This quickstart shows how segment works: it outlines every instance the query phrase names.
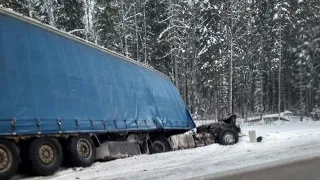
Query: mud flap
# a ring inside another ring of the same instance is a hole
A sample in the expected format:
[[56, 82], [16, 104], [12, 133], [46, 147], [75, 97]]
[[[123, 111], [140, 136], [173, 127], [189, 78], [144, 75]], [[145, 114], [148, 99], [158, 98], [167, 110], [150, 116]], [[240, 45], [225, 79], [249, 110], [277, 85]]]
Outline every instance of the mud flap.
[[102, 143], [100, 147], [96, 148], [96, 153], [97, 151], [96, 158], [98, 160], [107, 160], [112, 159], [123, 158], [141, 154], [139, 144], [136, 142], [129, 142], [127, 141], [123, 142], [111, 141], [107, 141], [109, 142]]

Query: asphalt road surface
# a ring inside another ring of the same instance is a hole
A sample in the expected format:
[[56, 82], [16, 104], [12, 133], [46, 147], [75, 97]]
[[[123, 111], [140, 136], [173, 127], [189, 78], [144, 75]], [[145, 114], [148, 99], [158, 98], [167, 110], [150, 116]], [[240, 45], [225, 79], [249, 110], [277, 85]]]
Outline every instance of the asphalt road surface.
[[236, 174], [228, 176], [226, 176], [218, 178], [214, 178], [211, 180], [320, 180], [320, 158], [316, 158], [318, 159], [305, 160], [289, 164], [281, 165], [273, 167], [248, 172], [240, 174]]

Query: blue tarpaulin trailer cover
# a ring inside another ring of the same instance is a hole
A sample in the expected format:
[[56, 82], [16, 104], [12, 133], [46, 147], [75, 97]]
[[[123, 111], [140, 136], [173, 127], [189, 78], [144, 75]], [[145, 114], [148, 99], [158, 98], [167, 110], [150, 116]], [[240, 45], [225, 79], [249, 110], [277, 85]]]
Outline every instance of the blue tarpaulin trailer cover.
[[131, 60], [88, 43], [36, 21], [1, 10], [0, 15], [0, 135], [18, 134], [16, 135], [31, 134], [110, 132], [173, 130], [188, 130], [196, 127], [178, 91], [172, 82], [165, 76], [156, 71], [133, 62]]

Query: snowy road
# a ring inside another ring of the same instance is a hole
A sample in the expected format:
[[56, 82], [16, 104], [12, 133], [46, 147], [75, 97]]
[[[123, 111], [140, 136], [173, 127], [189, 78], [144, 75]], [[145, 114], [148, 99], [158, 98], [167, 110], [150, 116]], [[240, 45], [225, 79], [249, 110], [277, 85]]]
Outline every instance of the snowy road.
[[218, 178], [209, 178], [212, 180], [267, 180], [319, 180], [320, 178], [320, 173], [319, 169], [320, 165], [320, 158], [315, 158], [313, 159], [309, 159], [296, 162], [292, 163], [285, 164], [273, 167], [268, 168], [264, 168], [259, 170], [236, 174], [229, 176]]
[[282, 163], [286, 161], [292, 161], [307, 158], [314, 156], [320, 156], [320, 123], [316, 122], [310, 122], [306, 123], [301, 123], [282, 125], [278, 125], [242, 127], [245, 134], [250, 130], [256, 130], [258, 136], [261, 135], [265, 138], [262, 143], [249, 143], [249, 138], [245, 137], [241, 138], [240, 142], [233, 146], [221, 146], [217, 144], [193, 149], [183, 150], [153, 155], [144, 155], [102, 163], [98, 162], [91, 167], [84, 169], [80, 168], [63, 170], [50, 177], [42, 177], [28, 178], [28, 180], [38, 180], [42, 179], [51, 180], [70, 180], [74, 179], [89, 180], [122, 179], [137, 179], [141, 180], [146, 179], [175, 179], [202, 178], [215, 177], [246, 170], [267, 166], [271, 166]]

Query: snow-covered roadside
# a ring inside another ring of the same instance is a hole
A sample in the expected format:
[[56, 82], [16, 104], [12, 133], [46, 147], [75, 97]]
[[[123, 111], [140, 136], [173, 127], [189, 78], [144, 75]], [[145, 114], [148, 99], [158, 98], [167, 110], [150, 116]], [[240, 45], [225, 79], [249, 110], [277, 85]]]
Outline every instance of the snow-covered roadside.
[[89, 180], [122, 179], [180, 179], [205, 177], [209, 175], [214, 177], [215, 173], [219, 173], [247, 167], [258, 166], [263, 163], [276, 161], [310, 155], [320, 155], [320, 122], [304, 122], [306, 123], [286, 124], [282, 125], [254, 126], [242, 127], [245, 134], [250, 130], [256, 130], [257, 135], [262, 135], [265, 139], [260, 143], [249, 143], [249, 138], [245, 137], [241, 138], [240, 142], [233, 146], [222, 146], [215, 144], [209, 146], [192, 149], [183, 150], [153, 155], [142, 155], [108, 162], [96, 163], [91, 167], [84, 169], [80, 168], [63, 170], [53, 176], [47, 177], [28, 178], [31, 180], [48, 179], [53, 180], [70, 180], [74, 179]]

